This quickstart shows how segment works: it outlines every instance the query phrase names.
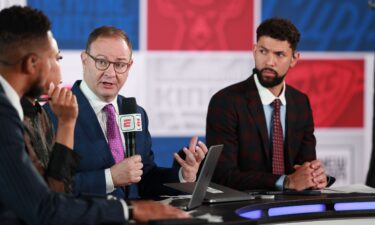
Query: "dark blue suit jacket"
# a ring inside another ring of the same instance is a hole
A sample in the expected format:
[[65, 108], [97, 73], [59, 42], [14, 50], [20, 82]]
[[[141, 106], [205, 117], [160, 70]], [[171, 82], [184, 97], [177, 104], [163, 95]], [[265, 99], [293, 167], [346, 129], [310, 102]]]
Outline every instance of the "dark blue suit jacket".
[[106, 223], [108, 224], [124, 222], [124, 216], [123, 209], [119, 201], [108, 201], [104, 199], [75, 199], [71, 196], [52, 192], [48, 187], [43, 179], [33, 165], [27, 154], [23, 138], [23, 124], [20, 119], [16, 110], [10, 103], [8, 99], [3, 92], [0, 84], [0, 123], [2, 128], [0, 131], [0, 224], [29, 224], [33, 225], [52, 224], [95, 224]]
[[[79, 87], [81, 81], [77, 81], [72, 88], [72, 92], [76, 95], [79, 108], [79, 114], [75, 128], [74, 149], [81, 157], [80, 164], [76, 175], [74, 179], [73, 189], [75, 194], [85, 193], [105, 195], [106, 191], [104, 170], [114, 165], [115, 163], [104, 135], [94, 111], [86, 98], [81, 91]], [[136, 132], [136, 153], [142, 156], [143, 170], [142, 179], [140, 183], [131, 186], [129, 195], [127, 197], [124, 188], [118, 188], [110, 194], [120, 197], [130, 198], [147, 197], [153, 197], [158, 195], [171, 193], [170, 190], [163, 186], [163, 183], [170, 182], [178, 182], [178, 168], [162, 168], [155, 165], [153, 152], [151, 149], [151, 137], [148, 128], [148, 120], [147, 115], [143, 108], [137, 106], [137, 111], [141, 114], [142, 120], [142, 132]], [[44, 107], [50, 115], [56, 128], [57, 124], [56, 118], [51, 111], [47, 103]], [[119, 107], [120, 115], [122, 112], [122, 101], [124, 97], [119, 95], [117, 101]]]

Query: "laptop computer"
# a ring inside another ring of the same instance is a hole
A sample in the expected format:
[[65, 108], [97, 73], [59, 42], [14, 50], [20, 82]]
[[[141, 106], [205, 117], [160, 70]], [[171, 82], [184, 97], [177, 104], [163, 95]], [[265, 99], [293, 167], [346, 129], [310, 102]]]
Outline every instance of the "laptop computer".
[[198, 178], [196, 182], [184, 183], [167, 183], [163, 185], [187, 193], [192, 194], [191, 198], [186, 205], [186, 198], [185, 201], [172, 201], [172, 205], [180, 207], [186, 210], [190, 210], [195, 208], [201, 205], [204, 199], [204, 202], [213, 203], [236, 201], [241, 201], [254, 199], [254, 197], [244, 192], [242, 192], [210, 182], [218, 160], [223, 148], [223, 145], [215, 145], [210, 147]]

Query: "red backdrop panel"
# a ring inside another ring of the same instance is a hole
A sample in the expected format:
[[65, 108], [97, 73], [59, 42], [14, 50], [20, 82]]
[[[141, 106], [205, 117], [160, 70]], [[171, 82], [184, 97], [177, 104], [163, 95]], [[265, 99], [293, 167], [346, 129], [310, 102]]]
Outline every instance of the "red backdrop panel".
[[300, 60], [295, 68], [291, 69], [288, 73], [287, 78], [287, 82], [291, 85], [304, 92], [309, 96], [313, 110], [314, 120], [316, 127], [363, 127], [364, 122], [364, 60], [354, 60]]
[[251, 50], [253, 41], [252, 35], [253, 27], [253, 1], [243, 0], [188, 0], [184, 1], [166, 0], [153, 0], [148, 2], [148, 20], [147, 44], [149, 50]]

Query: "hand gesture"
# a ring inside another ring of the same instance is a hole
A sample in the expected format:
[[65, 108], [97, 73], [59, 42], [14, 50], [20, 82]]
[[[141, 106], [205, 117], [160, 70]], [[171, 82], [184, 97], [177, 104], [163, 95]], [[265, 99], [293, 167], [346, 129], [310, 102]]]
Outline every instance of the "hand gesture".
[[194, 182], [196, 179], [196, 175], [198, 171], [200, 164], [204, 158], [206, 153], [208, 152], [208, 150], [206, 146], [203, 142], [199, 141], [198, 143], [198, 137], [195, 136], [191, 139], [188, 150], [185, 146], [183, 149], [183, 153], [184, 152], [186, 156], [184, 161], [177, 153], [174, 153], [174, 157], [176, 160], [180, 165], [182, 169], [182, 175], [185, 181], [190, 182]]

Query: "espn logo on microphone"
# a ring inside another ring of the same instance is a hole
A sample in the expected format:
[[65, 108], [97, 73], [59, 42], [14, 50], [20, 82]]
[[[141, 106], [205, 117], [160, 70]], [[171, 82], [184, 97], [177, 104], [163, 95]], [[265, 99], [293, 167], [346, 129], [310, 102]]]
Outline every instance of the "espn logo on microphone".
[[142, 125], [141, 114], [128, 114], [124, 115], [120, 115], [119, 117], [119, 120], [120, 128], [122, 132], [127, 132], [142, 131]]

